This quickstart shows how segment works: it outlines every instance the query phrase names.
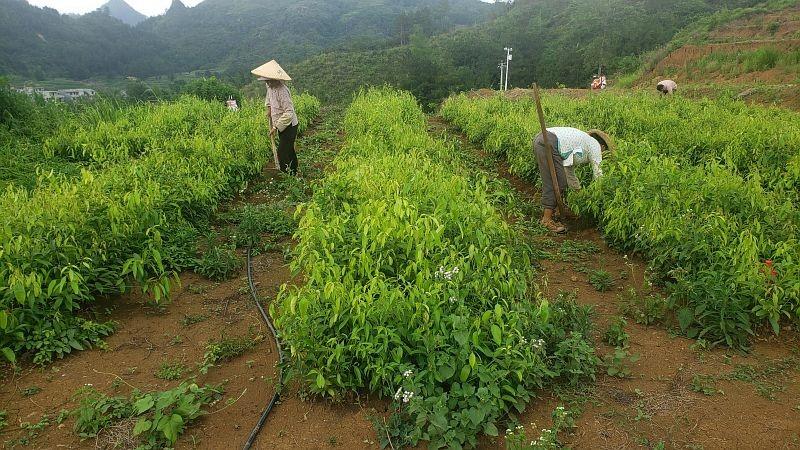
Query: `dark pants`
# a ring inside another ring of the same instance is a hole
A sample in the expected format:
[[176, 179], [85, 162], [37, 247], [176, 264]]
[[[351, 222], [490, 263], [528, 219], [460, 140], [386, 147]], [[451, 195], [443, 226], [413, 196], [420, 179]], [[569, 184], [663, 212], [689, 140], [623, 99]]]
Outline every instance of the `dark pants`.
[[289, 173], [297, 173], [298, 163], [295, 147], [295, 142], [298, 130], [298, 125], [287, 127], [284, 131], [279, 133], [278, 157], [281, 171]]
[[[533, 146], [537, 161], [542, 182], [542, 204], [545, 208], [554, 209], [557, 207], [553, 181], [547, 160], [547, 153], [541, 132], [534, 139]], [[555, 134], [548, 132], [548, 140], [552, 147], [553, 163], [554, 163], [557, 180], [562, 196], [568, 185], [565, 171], [563, 165], [563, 159], [558, 150], [558, 139]]]

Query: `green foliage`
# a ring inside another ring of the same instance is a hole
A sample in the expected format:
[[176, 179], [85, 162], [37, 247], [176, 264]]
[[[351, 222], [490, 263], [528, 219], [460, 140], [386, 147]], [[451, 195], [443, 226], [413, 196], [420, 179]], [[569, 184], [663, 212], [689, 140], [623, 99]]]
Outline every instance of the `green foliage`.
[[357, 51], [330, 51], [310, 58], [290, 68], [299, 86], [330, 101], [346, 101], [362, 87], [388, 84], [409, 90], [419, 97], [426, 108], [450, 92], [498, 86], [498, 64], [504, 44], [514, 49], [509, 82], [512, 87], [529, 87], [534, 81], [545, 87], [569, 86], [586, 88], [601, 64], [606, 74], [633, 72], [640, 67], [639, 55], [668, 43], [679, 30], [696, 20], [721, 10], [757, 4], [762, 0], [667, 0], [657, 1], [603, 0], [516, 0], [505, 12], [489, 23], [457, 30], [430, 38], [424, 33], [405, 41], [406, 45]]
[[32, 327], [31, 332], [21, 347], [21, 351], [33, 354], [33, 363], [41, 365], [49, 364], [55, 358], [62, 358], [73, 351], [96, 347], [106, 349], [103, 339], [113, 333], [116, 327], [115, 322], [98, 323], [78, 317], [65, 317], [60, 320], [54, 320], [46, 319]]
[[81, 398], [80, 406], [74, 411], [76, 418], [74, 430], [81, 438], [93, 438], [112, 426], [123, 424], [125, 431], [138, 439], [140, 449], [172, 448], [190, 422], [205, 414], [202, 408], [221, 398], [221, 391], [218, 387], [207, 386], [201, 387], [192, 383], [181, 383], [177, 388], [161, 392], [145, 393], [134, 391], [130, 398], [118, 397], [109, 397], [91, 388], [85, 388], [75, 394]]
[[575, 420], [574, 413], [566, 409], [562, 406], [557, 406], [552, 414], [553, 426], [549, 429], [542, 429], [538, 438], [530, 439], [523, 425], [519, 425], [513, 429], [506, 429], [505, 444], [507, 450], [556, 450], [564, 447], [558, 439], [560, 432], [565, 431], [571, 432], [577, 427]]
[[165, 361], [159, 367], [154, 374], [155, 377], [160, 379], [172, 381], [180, 379], [187, 370], [188, 368], [183, 363], [177, 362], [170, 363]]
[[25, 388], [21, 390], [22, 395], [26, 397], [34, 396], [35, 395], [42, 391], [42, 388], [38, 386], [31, 386]]
[[207, 373], [210, 368], [221, 362], [225, 362], [242, 355], [256, 346], [263, 339], [259, 336], [255, 336], [249, 335], [247, 336], [228, 338], [224, 337], [219, 340], [212, 340], [207, 343], [203, 359], [199, 366], [199, 372], [203, 374]]
[[[796, 318], [800, 309], [800, 242], [795, 238], [800, 232], [800, 157], [795, 150], [800, 146], [800, 116], [795, 112], [747, 106], [739, 102], [672, 98], [667, 102], [651, 94], [590, 96], [586, 99], [571, 99], [561, 96], [544, 96], [544, 106], [550, 122], [582, 128], [601, 128], [612, 134], [620, 144], [613, 158], [604, 161], [604, 177], [567, 197], [574, 211], [597, 219], [610, 243], [644, 254], [656, 275], [664, 282], [670, 295], [668, 305], [675, 313], [682, 332], [691, 337], [707, 339], [712, 345], [746, 346], [755, 321], [768, 322], [778, 334], [781, 320]], [[507, 156], [512, 171], [534, 182], [539, 172], [529, 146], [538, 129], [532, 100], [509, 101], [498, 96], [474, 100], [462, 95], [452, 97], [443, 105], [442, 114], [490, 152]], [[647, 324], [663, 316], [655, 300], [644, 307]]]
[[[260, 173], [270, 156], [262, 105], [248, 103], [236, 114], [219, 105], [187, 97], [173, 104], [141, 105], [118, 110], [104, 108], [65, 122], [44, 146], [46, 151], [92, 165], [92, 170], [83, 170], [76, 180], [49, 173], [40, 176], [35, 189], [29, 190], [13, 186], [0, 193], [0, 349], [5, 359], [15, 360], [15, 353], [32, 351], [37, 362], [44, 363], [73, 349], [96, 345], [111, 331], [107, 326], [75, 318], [75, 313], [99, 295], [115, 295], [138, 285], [144, 295], [157, 302], [167, 300], [177, 280], [174, 271], [193, 265], [192, 222], [208, 218], [220, 201], [241, 190], [249, 179]], [[229, 252], [220, 251], [204, 261], [212, 277], [228, 272], [231, 266]]]
[[194, 315], [186, 315], [182, 318], [180, 322], [184, 327], [188, 327], [201, 322], [208, 320], [209, 316], [204, 314], [198, 314]]
[[246, 205], [240, 210], [235, 212], [233, 219], [238, 225], [236, 237], [237, 245], [242, 245], [246, 247], [257, 246], [261, 240], [261, 235], [267, 233], [280, 236], [291, 236], [297, 227], [297, 223], [291, 215], [284, 210], [283, 205], [279, 204], [263, 204], [259, 205]]
[[214, 77], [206, 78], [193, 80], [186, 84], [181, 91], [185, 94], [192, 95], [204, 100], [215, 102], [224, 102], [231, 98], [235, 99], [241, 106], [242, 98], [241, 92], [237, 88]]
[[600, 253], [599, 247], [594, 243], [590, 241], [584, 241], [564, 240], [561, 245], [556, 256], [560, 260], [566, 262], [586, 262], [592, 254]]
[[7, 415], [7, 411], [4, 410], [0, 410], [0, 431], [2, 431], [7, 425], [8, 427]]
[[730, 77], [734, 77], [753, 72], [760, 72], [775, 69], [792, 74], [796, 73], [800, 67], [800, 49], [784, 50], [769, 45], [755, 50], [723, 52], [714, 52], [686, 65], [687, 78], [692, 80], [703, 79], [711, 73], [720, 73]]
[[[0, 18], [0, 41], [10, 44], [0, 48], [0, 73], [16, 73], [36, 78], [63, 76], [75, 79], [86, 79], [92, 76], [141, 76], [186, 72], [201, 68], [220, 68], [237, 80], [252, 78], [248, 70], [263, 62], [261, 55], [269, 55], [282, 62], [295, 62], [334, 47], [352, 49], [386, 45], [407, 35], [417, 25], [423, 32], [431, 34], [486, 20], [496, 8], [476, 0], [452, 0], [435, 4], [422, 0], [409, 0], [401, 2], [382, 0], [365, 3], [359, 0], [346, 0], [322, 4], [308, 0], [265, 2], [258, 0], [244, 0], [233, 3], [219, 0], [206, 2], [189, 9], [175, 9], [131, 27], [99, 11], [76, 17], [58, 14], [52, 9], [41, 10], [18, 0], [1, 0], [0, 9], [8, 13]], [[288, 14], [275, 14], [276, 8]], [[276, 38], [265, 39], [267, 32]], [[38, 35], [29, 30], [41, 30]]]
[[639, 360], [640, 356], [637, 354], [631, 354], [626, 348], [617, 346], [613, 352], [606, 354], [603, 358], [603, 364], [606, 369], [606, 373], [610, 376], [622, 378], [626, 378], [630, 377], [631, 373], [630, 363], [634, 363]]
[[[554, 366], [569, 368], [571, 376], [589, 372], [590, 360], [572, 357], [576, 350], [564, 346], [555, 351], [565, 330], [557, 329], [551, 317], [562, 313], [545, 301], [537, 301], [530, 291], [530, 252], [517, 232], [507, 224], [492, 203], [483, 178], [466, 178], [461, 167], [443, 162], [455, 161], [454, 148], [426, 134], [426, 118], [411, 95], [383, 89], [360, 94], [344, 116], [347, 142], [335, 160], [333, 170], [318, 185], [310, 202], [302, 206], [292, 270], [306, 274], [305, 285], [285, 289], [270, 309], [290, 353], [289, 373], [319, 395], [341, 398], [346, 392], [366, 390], [393, 398], [397, 424], [406, 424], [404, 441], [411, 445], [426, 439], [432, 448], [475, 445], [478, 433], [498, 435], [497, 425], [511, 410], [521, 411], [537, 388], [562, 376]], [[587, 345], [581, 335], [571, 334], [573, 345]]]
[[651, 294], [644, 296], [639, 295], [632, 287], [627, 292], [619, 296], [620, 309], [623, 314], [632, 319], [637, 323], [647, 326], [665, 321], [664, 320], [668, 305], [665, 299], [655, 294]]
[[604, 335], [603, 341], [612, 346], [619, 347], [627, 347], [629, 339], [629, 335], [624, 328], [627, 324], [627, 321], [621, 317], [616, 317], [610, 322], [609, 326]]
[[690, 385], [691, 390], [695, 392], [701, 393], [707, 396], [713, 396], [722, 392], [716, 388], [716, 381], [715, 377], [708, 375], [695, 374], [692, 379]]
[[597, 291], [601, 292], [605, 292], [609, 290], [613, 285], [614, 281], [610, 273], [606, 271], [601, 269], [593, 270], [589, 273], [589, 282]]
[[198, 260], [195, 269], [196, 272], [214, 281], [223, 281], [233, 278], [240, 270], [242, 263], [241, 258], [237, 253], [233, 245], [214, 245], [205, 251], [201, 259]]

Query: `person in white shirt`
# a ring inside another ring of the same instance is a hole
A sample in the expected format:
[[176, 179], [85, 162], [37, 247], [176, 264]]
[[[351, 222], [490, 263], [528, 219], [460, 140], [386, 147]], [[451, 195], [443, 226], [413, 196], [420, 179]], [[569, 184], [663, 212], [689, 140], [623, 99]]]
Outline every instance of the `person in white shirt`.
[[299, 122], [289, 89], [285, 83], [292, 80], [276, 61], [272, 60], [250, 72], [258, 76], [258, 80], [266, 82], [267, 93], [265, 100], [265, 105], [270, 123], [270, 135], [274, 137], [277, 133], [279, 141], [277, 151], [277, 157], [279, 165], [281, 171], [293, 174], [297, 174], [298, 162], [295, 146]]
[[663, 80], [657, 84], [657, 90], [664, 95], [674, 94], [677, 89], [677, 83], [672, 80]]
[[[607, 134], [599, 130], [591, 130], [587, 132], [572, 127], [552, 127], [547, 129], [549, 142], [553, 149], [553, 157], [558, 185], [562, 194], [566, 191], [567, 187], [577, 190], [581, 189], [581, 185], [573, 170], [576, 165], [591, 164], [594, 178], [602, 177], [602, 170], [600, 166], [603, 156], [603, 152], [613, 147], [613, 143]], [[533, 145], [542, 182], [542, 204], [544, 209], [541, 223], [553, 232], [562, 233], [566, 231], [566, 227], [554, 219], [554, 215], [557, 205], [553, 182], [547, 161], [547, 152], [541, 132], [534, 138]]]

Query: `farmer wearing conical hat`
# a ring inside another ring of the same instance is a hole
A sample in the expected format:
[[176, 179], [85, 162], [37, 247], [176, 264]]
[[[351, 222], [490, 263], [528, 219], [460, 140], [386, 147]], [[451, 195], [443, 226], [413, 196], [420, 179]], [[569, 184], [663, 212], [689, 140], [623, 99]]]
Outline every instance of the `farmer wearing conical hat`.
[[267, 92], [265, 103], [268, 118], [270, 122], [270, 137], [273, 138], [277, 134], [279, 138], [279, 143], [276, 156], [278, 165], [281, 171], [291, 173], [297, 173], [298, 163], [295, 147], [295, 142], [298, 130], [298, 120], [290, 92], [285, 82], [292, 80], [275, 60], [272, 60], [250, 72], [259, 77], [258, 80], [266, 82]]
[[[566, 127], [548, 127], [548, 140], [553, 149], [553, 158], [558, 185], [562, 193], [566, 191], [567, 187], [577, 190], [581, 189], [581, 185], [573, 170], [576, 165], [591, 164], [595, 180], [603, 175], [600, 165], [605, 151], [613, 150], [613, 143], [609, 136], [599, 130], [591, 130], [587, 132], [574, 128]], [[562, 233], [566, 231], [565, 227], [555, 219], [554, 215], [557, 205], [554, 186], [547, 160], [547, 152], [542, 135], [540, 132], [534, 139], [533, 144], [542, 183], [542, 203], [544, 210], [541, 223], [553, 232]]]

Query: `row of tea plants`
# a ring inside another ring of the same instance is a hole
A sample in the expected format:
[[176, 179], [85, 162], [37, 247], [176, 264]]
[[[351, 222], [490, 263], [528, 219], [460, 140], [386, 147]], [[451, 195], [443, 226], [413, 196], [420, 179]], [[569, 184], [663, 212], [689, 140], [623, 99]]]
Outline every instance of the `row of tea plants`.
[[[800, 310], [800, 151], [800, 115], [790, 111], [747, 106], [740, 102], [659, 98], [642, 94], [608, 95], [573, 100], [559, 95], [544, 96], [544, 110], [550, 124], [607, 130], [620, 144], [615, 156], [603, 162], [605, 176], [579, 193], [572, 193], [568, 200], [574, 209], [599, 221], [608, 240], [623, 248], [643, 253], [667, 285], [678, 326], [688, 335], [715, 343], [744, 348], [757, 325], [767, 323], [779, 334], [781, 321], [797, 321]], [[493, 154], [507, 157], [513, 171], [533, 182], [539, 175], [531, 143], [539, 129], [532, 100], [513, 101], [498, 96], [478, 99], [460, 95], [448, 99], [442, 107], [442, 115]]]
[[334, 170], [318, 185], [311, 200], [300, 208], [293, 271], [305, 275], [305, 285], [285, 288], [270, 311], [290, 352], [289, 373], [318, 395], [335, 398], [366, 391], [393, 399], [394, 413], [380, 435], [391, 436], [394, 445], [415, 445], [421, 440], [429, 441], [431, 448], [474, 446], [479, 433], [498, 436], [498, 428], [514, 413], [522, 411], [537, 389], [560, 378], [575, 382], [594, 375], [597, 359], [589, 341], [588, 311], [568, 301], [548, 303], [532, 287], [531, 251], [518, 232], [508, 225], [491, 198], [485, 177], [468, 175], [469, 168], [458, 167], [456, 149], [426, 133], [426, 117], [411, 94], [377, 88], [357, 96], [345, 116], [346, 144], [334, 163]]
[[[112, 332], [114, 325], [93, 322], [75, 314], [98, 296], [110, 296], [137, 288], [157, 302], [169, 297], [188, 246], [195, 246], [194, 240], [184, 238], [195, 222], [207, 220], [220, 201], [240, 191], [272, 158], [263, 106], [252, 103], [233, 113], [222, 105], [187, 97], [171, 104], [137, 106], [97, 116], [95, 120], [67, 124], [46, 147], [77, 150], [70, 156], [101, 164], [83, 170], [77, 179], [42, 172], [36, 189], [29, 190], [11, 185], [0, 196], [0, 349], [7, 360], [13, 361], [19, 353], [31, 353], [35, 363], [44, 363], [73, 350], [102, 344], [102, 338]], [[305, 124], [319, 109], [319, 103], [309, 98], [300, 109]]]
[[[193, 147], [197, 136], [211, 136], [222, 141], [219, 145], [234, 146], [241, 143], [235, 141], [225, 142], [226, 136], [220, 133], [216, 125], [226, 117], [228, 111], [217, 102], [204, 101], [195, 97], [187, 96], [176, 102], [164, 104], [142, 104], [131, 108], [107, 110], [105, 114], [83, 115], [63, 126], [51, 137], [44, 142], [43, 149], [47, 156], [59, 156], [78, 161], [91, 163], [95, 166], [106, 166], [132, 158], [138, 158], [152, 151], [174, 150], [179, 152]], [[320, 101], [307, 93], [294, 96], [295, 106], [299, 121], [299, 133], [303, 132], [320, 110]], [[255, 111], [259, 107], [246, 101], [244, 111]]]

